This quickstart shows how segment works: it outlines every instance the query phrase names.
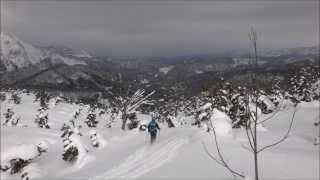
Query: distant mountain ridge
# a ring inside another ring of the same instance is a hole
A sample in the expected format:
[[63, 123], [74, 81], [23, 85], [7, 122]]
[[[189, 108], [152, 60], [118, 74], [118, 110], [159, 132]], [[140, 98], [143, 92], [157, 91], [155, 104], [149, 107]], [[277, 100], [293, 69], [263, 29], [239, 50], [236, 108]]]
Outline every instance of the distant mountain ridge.
[[[178, 83], [182, 83], [189, 88], [195, 88], [198, 90], [209, 82], [212, 83], [217, 76], [226, 75], [231, 76], [248, 68], [249, 58], [245, 55], [239, 56], [238, 51], [234, 54], [230, 53], [225, 54], [199, 55], [172, 57], [113, 59], [106, 57], [96, 57], [84, 51], [76, 51], [68, 47], [60, 46], [37, 47], [27, 43], [10, 34], [1, 33], [1, 38], [0, 83], [8, 86], [12, 85], [22, 87], [42, 87], [56, 89], [68, 89], [101, 90], [101, 87], [106, 87], [115, 93], [121, 91], [129, 87], [158, 89], [156, 91], [167, 91], [174, 85]], [[308, 61], [314, 63], [319, 61], [319, 50], [317, 46], [312, 47], [306, 47], [272, 51], [259, 54], [259, 68], [263, 70], [277, 72], [285, 70], [288, 64], [298, 62]]]
[[320, 52], [319, 45], [314, 45], [316, 46], [304, 47], [288, 48], [284, 49], [274, 50], [270, 50], [262, 53], [261, 55], [268, 57], [273, 56], [293, 55], [319, 55], [319, 50]]

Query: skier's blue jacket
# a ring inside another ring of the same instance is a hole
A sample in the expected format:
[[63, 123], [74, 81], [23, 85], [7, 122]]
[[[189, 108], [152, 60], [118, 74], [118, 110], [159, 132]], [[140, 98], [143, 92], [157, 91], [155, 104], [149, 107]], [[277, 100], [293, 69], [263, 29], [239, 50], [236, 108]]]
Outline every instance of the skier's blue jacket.
[[157, 133], [157, 129], [161, 130], [160, 129], [160, 128], [158, 124], [155, 120], [156, 119], [152, 119], [148, 125], [148, 132], [151, 133]]

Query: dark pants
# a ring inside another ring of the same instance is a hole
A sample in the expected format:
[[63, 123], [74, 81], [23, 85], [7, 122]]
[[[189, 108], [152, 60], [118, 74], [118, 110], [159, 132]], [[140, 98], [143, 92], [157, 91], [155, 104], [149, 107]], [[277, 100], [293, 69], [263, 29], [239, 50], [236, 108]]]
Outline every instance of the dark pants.
[[155, 130], [154, 132], [150, 132], [151, 139], [151, 143], [153, 143], [156, 139], [157, 133]]

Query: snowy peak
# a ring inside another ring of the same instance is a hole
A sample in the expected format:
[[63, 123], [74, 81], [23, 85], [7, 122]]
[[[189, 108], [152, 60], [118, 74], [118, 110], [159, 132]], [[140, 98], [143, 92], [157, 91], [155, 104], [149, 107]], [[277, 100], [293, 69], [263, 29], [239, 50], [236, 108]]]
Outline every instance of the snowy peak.
[[35, 47], [20, 40], [16, 37], [10, 34], [6, 34], [2, 32], [1, 33], [1, 62], [5, 67], [7, 71], [11, 71], [34, 64], [39, 63], [44, 56], [43, 52], [38, 48]]
[[67, 52], [60, 51], [53, 48], [44, 48], [36, 47], [21, 40], [14, 36], [14, 35], [1, 32], [1, 58], [0, 65], [6, 71], [15, 71], [15, 70], [37, 64], [44, 60], [50, 60], [51, 63], [56, 64], [60, 63], [70, 65], [75, 65], [79, 64], [86, 65], [82, 58], [88, 58], [92, 57], [87, 53], [81, 52], [76, 52], [68, 48]]

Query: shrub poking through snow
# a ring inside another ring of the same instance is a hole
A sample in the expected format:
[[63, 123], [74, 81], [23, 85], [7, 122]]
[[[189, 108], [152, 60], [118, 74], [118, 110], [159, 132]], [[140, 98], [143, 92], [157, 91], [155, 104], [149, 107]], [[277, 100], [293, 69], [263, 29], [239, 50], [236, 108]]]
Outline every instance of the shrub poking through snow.
[[60, 136], [63, 140], [63, 150], [62, 159], [69, 162], [74, 162], [78, 159], [84, 156], [88, 152], [84, 146], [80, 138], [81, 134], [78, 128], [72, 128], [68, 125], [64, 124], [61, 130], [64, 133]]
[[95, 147], [99, 147], [99, 143], [97, 135], [97, 132], [95, 130], [91, 130], [89, 133], [92, 146]]
[[7, 112], [4, 113], [5, 118], [5, 122], [1, 125], [6, 126], [17, 126], [18, 123], [20, 119], [20, 116], [15, 115], [15, 114], [10, 107], [9, 109], [8, 107]]
[[[318, 136], [317, 134], [314, 140], [314, 145], [320, 145], [320, 135], [318, 131]], [[316, 129], [317, 127], [319, 131], [320, 121], [318, 118], [318, 122], [317, 120], [314, 124], [316, 127]]]
[[35, 145], [33, 144], [26, 145], [22, 145], [14, 147], [5, 152], [2, 156], [1, 163], [1, 171], [5, 172], [9, 172], [11, 174], [21, 173], [22, 175], [22, 179], [30, 179], [30, 174], [33, 178], [39, 176], [39, 172], [37, 176], [34, 173], [34, 168], [29, 168], [32, 167], [35, 163], [34, 164], [35, 158], [36, 158], [42, 154], [42, 153], [47, 152], [48, 147], [47, 142], [43, 141]]
[[104, 146], [106, 142], [105, 141], [101, 136], [102, 135], [98, 134], [96, 130], [91, 130], [89, 133], [90, 138], [92, 146], [97, 148], [102, 147]]
[[88, 125], [87, 126], [91, 128], [92, 127], [96, 127], [98, 123], [98, 121], [96, 119], [97, 115], [96, 117], [96, 112], [94, 111], [96, 111], [95, 107], [90, 107], [89, 112], [86, 119], [88, 119], [84, 122]]

